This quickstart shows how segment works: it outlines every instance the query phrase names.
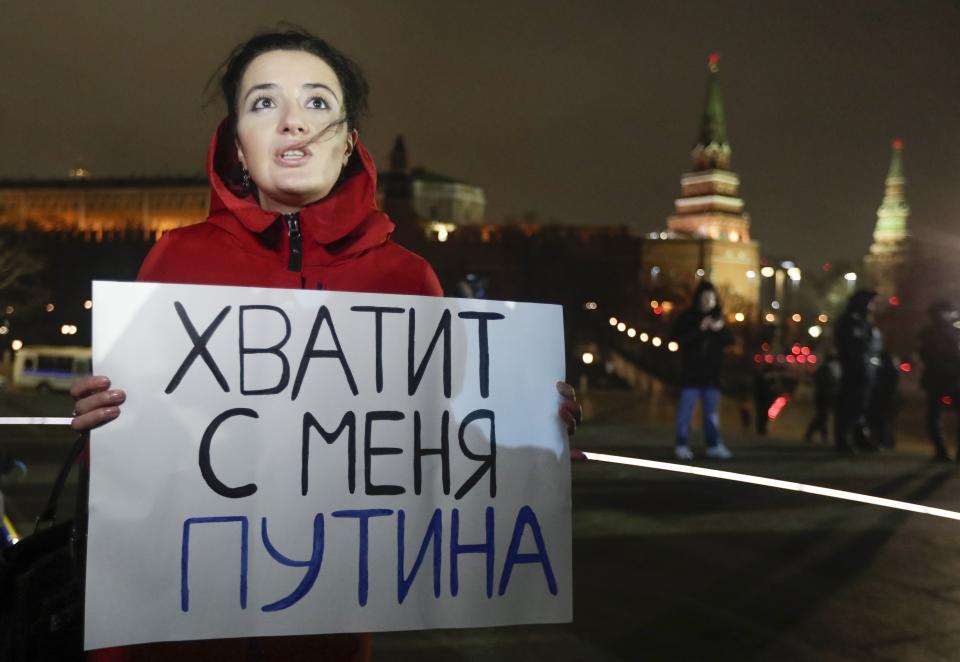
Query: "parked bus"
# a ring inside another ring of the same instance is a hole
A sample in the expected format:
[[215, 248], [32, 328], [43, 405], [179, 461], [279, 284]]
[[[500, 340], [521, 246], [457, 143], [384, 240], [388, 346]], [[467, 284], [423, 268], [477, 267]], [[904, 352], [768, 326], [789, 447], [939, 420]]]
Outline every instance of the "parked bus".
[[15, 353], [12, 375], [12, 386], [23, 388], [34, 388], [41, 391], [67, 391], [75, 380], [91, 375], [91, 351], [90, 347], [68, 346], [26, 346]]

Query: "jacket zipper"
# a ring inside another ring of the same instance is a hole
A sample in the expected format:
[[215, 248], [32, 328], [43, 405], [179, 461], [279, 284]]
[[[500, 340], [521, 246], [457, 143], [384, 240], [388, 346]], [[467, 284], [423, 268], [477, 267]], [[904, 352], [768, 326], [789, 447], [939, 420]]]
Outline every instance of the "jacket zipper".
[[300, 229], [299, 213], [296, 212], [283, 215], [288, 231], [289, 247], [288, 270], [292, 272], [300, 272], [302, 269], [302, 237]]

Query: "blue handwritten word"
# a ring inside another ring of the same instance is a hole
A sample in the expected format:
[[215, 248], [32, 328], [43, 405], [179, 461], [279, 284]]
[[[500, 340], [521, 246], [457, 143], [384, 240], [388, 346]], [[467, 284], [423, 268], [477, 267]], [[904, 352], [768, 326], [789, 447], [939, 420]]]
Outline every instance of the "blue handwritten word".
[[[434, 598], [441, 596], [441, 571], [443, 558], [443, 512], [438, 508], [433, 512], [419, 545], [419, 550], [407, 574], [405, 557], [407, 515], [404, 510], [376, 509], [339, 510], [331, 513], [332, 518], [356, 519], [358, 554], [357, 599], [360, 606], [367, 605], [369, 594], [369, 560], [371, 552], [370, 519], [396, 516], [397, 576], [397, 604], [403, 604], [427, 558], [428, 550], [432, 547], [431, 563]], [[540, 565], [548, 591], [553, 595], [558, 595], [558, 587], [539, 522], [533, 509], [525, 504], [518, 511], [500, 574], [497, 594], [503, 597], [507, 592], [516, 565]], [[485, 561], [485, 596], [492, 599], [495, 580], [495, 512], [492, 506], [485, 507], [483, 534], [480, 542], [464, 542], [461, 538], [461, 512], [454, 507], [450, 514], [450, 539], [448, 544], [450, 596], [455, 598], [460, 592], [460, 557], [464, 555], [481, 555]], [[280, 552], [268, 534], [267, 518], [261, 518], [261, 538], [265, 549], [272, 559], [285, 566], [305, 569], [303, 577], [291, 594], [260, 607], [263, 612], [279, 612], [293, 606], [311, 591], [320, 573], [324, 554], [325, 536], [324, 517], [321, 512], [314, 516], [311, 552], [307, 560], [296, 560]], [[246, 516], [196, 517], [184, 520], [181, 554], [181, 610], [189, 612], [189, 563], [191, 526], [200, 524], [241, 523], [240, 558], [240, 608], [246, 610], [247, 602], [249, 524]], [[528, 530], [536, 552], [519, 552]]]

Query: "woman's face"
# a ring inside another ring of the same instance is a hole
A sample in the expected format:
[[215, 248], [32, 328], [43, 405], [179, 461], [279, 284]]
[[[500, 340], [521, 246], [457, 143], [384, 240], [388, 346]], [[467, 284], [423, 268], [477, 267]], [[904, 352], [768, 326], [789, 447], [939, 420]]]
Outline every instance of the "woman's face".
[[334, 70], [319, 57], [304, 51], [277, 50], [265, 53], [252, 60], [243, 75], [239, 88], [237, 115], [237, 146], [240, 162], [248, 171], [259, 192], [259, 203], [265, 210], [290, 213], [326, 196], [335, 184], [354, 147], [355, 135], [346, 125], [343, 92]]
[[717, 303], [717, 298], [716, 293], [712, 290], [707, 289], [701, 293], [699, 301], [699, 308], [702, 313], [708, 313], [716, 307]]

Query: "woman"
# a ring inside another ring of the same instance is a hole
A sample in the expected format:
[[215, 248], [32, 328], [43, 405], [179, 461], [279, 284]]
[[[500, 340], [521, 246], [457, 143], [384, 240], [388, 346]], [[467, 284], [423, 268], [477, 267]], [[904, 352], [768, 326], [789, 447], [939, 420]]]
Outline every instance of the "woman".
[[[375, 206], [376, 170], [369, 154], [358, 139], [359, 124], [367, 104], [368, 85], [356, 64], [325, 42], [303, 31], [258, 35], [234, 49], [224, 67], [220, 88], [229, 114], [214, 134], [208, 157], [208, 174], [212, 190], [210, 215], [205, 222], [169, 232], [150, 250], [137, 279], [156, 282], [320, 289], [414, 295], [442, 296], [438, 279], [426, 261], [389, 240], [395, 225]], [[167, 659], [182, 654], [188, 659], [368, 660], [370, 635], [223, 640], [157, 644], [93, 652], [95, 660]], [[70, 391], [76, 401], [73, 428], [84, 433], [117, 417], [126, 394], [111, 387], [108, 377], [96, 376], [77, 382]], [[560, 415], [572, 433], [580, 419], [580, 410], [571, 386], [557, 384], [561, 398]]]
[[680, 347], [681, 356], [680, 395], [676, 419], [676, 435], [675, 454], [679, 460], [690, 461], [695, 456], [689, 446], [690, 425], [694, 408], [698, 399], [702, 400], [702, 414], [708, 457], [715, 459], [729, 459], [733, 455], [721, 440], [719, 430], [720, 376], [722, 368], [724, 347], [732, 343], [732, 337], [724, 322], [715, 287], [709, 281], [702, 281], [694, 292], [692, 305], [679, 316], [674, 326], [673, 335]]

